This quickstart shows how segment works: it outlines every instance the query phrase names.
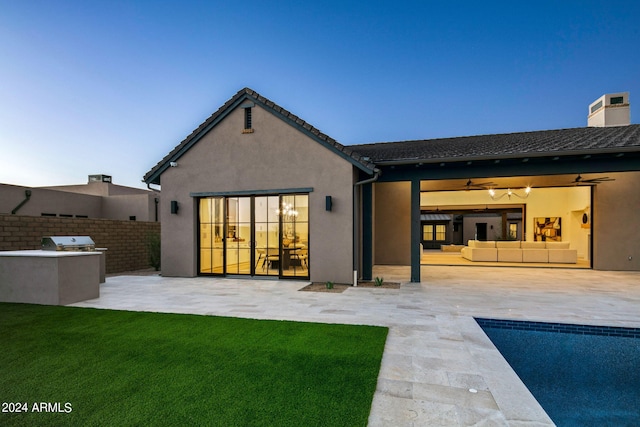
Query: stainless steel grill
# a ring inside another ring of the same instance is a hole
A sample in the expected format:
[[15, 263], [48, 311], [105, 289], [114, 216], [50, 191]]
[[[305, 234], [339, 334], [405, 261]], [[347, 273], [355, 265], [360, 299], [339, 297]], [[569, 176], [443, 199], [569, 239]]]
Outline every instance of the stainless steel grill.
[[42, 250], [55, 251], [95, 251], [95, 242], [88, 236], [51, 236], [42, 238]]

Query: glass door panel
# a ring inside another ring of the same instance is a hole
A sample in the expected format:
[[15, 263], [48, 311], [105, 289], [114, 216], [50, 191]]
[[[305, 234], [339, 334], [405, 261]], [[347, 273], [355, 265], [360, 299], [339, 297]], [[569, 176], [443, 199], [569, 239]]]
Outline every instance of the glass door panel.
[[279, 204], [279, 196], [255, 196], [254, 215], [255, 220], [254, 231], [255, 253], [255, 275], [266, 275], [279, 276], [279, 218], [277, 213]]
[[212, 273], [213, 271], [212, 263], [213, 241], [213, 229], [211, 209], [212, 206], [211, 199], [201, 199], [199, 208], [200, 224], [200, 234], [199, 238], [200, 246], [200, 273]]
[[226, 199], [227, 209], [227, 226], [226, 249], [226, 274], [251, 274], [251, 197], [231, 197]]
[[281, 247], [282, 269], [282, 275], [286, 277], [308, 277], [309, 260], [308, 249], [309, 240], [308, 223], [308, 195], [288, 195], [282, 197], [281, 209], [282, 233]]
[[202, 198], [199, 204], [200, 234], [200, 273], [209, 274], [223, 274], [223, 257], [224, 217], [224, 209], [223, 198]]

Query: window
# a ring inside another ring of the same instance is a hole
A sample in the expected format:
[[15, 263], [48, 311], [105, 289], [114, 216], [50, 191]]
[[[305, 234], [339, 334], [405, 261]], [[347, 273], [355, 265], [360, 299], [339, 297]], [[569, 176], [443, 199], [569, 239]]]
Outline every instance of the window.
[[617, 97], [612, 97], [610, 100], [610, 104], [612, 105], [623, 104], [624, 102], [624, 98], [621, 96]]
[[431, 224], [426, 224], [424, 225], [423, 226], [423, 240], [425, 241], [429, 241], [433, 240], [433, 232], [434, 226]]
[[599, 102], [591, 107], [591, 113], [593, 113], [600, 109], [601, 108], [603, 104], [602, 101], [599, 101]]
[[423, 241], [446, 241], [446, 224], [423, 224]]

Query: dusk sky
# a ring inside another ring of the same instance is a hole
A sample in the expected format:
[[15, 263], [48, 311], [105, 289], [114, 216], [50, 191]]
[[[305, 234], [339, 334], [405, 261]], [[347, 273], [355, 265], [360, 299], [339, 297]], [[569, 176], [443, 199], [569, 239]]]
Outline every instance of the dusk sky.
[[145, 188], [141, 177], [242, 87], [248, 87], [284, 107], [343, 144], [351, 144], [581, 127], [586, 126], [588, 104], [605, 93], [630, 91], [631, 123], [639, 123], [640, 100], [640, 1], [402, 1], [184, 1], [0, 0], [0, 182], [28, 186], [84, 184], [89, 174], [111, 174], [115, 184]]

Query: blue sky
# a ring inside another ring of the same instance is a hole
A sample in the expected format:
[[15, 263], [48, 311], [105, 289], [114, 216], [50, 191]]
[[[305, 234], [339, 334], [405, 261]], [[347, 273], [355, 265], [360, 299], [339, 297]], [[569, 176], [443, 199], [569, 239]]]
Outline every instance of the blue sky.
[[0, 170], [0, 182], [29, 186], [83, 184], [91, 173], [111, 174], [116, 184], [143, 187], [142, 176], [196, 127], [242, 87], [250, 87], [346, 145], [350, 144], [579, 127], [586, 126], [587, 105], [604, 93], [630, 91], [632, 123], [638, 123], [633, 102], [640, 93], [640, 1], [585, 1], [316, 1], [128, 1], [0, 0], [0, 150], [4, 160]]

